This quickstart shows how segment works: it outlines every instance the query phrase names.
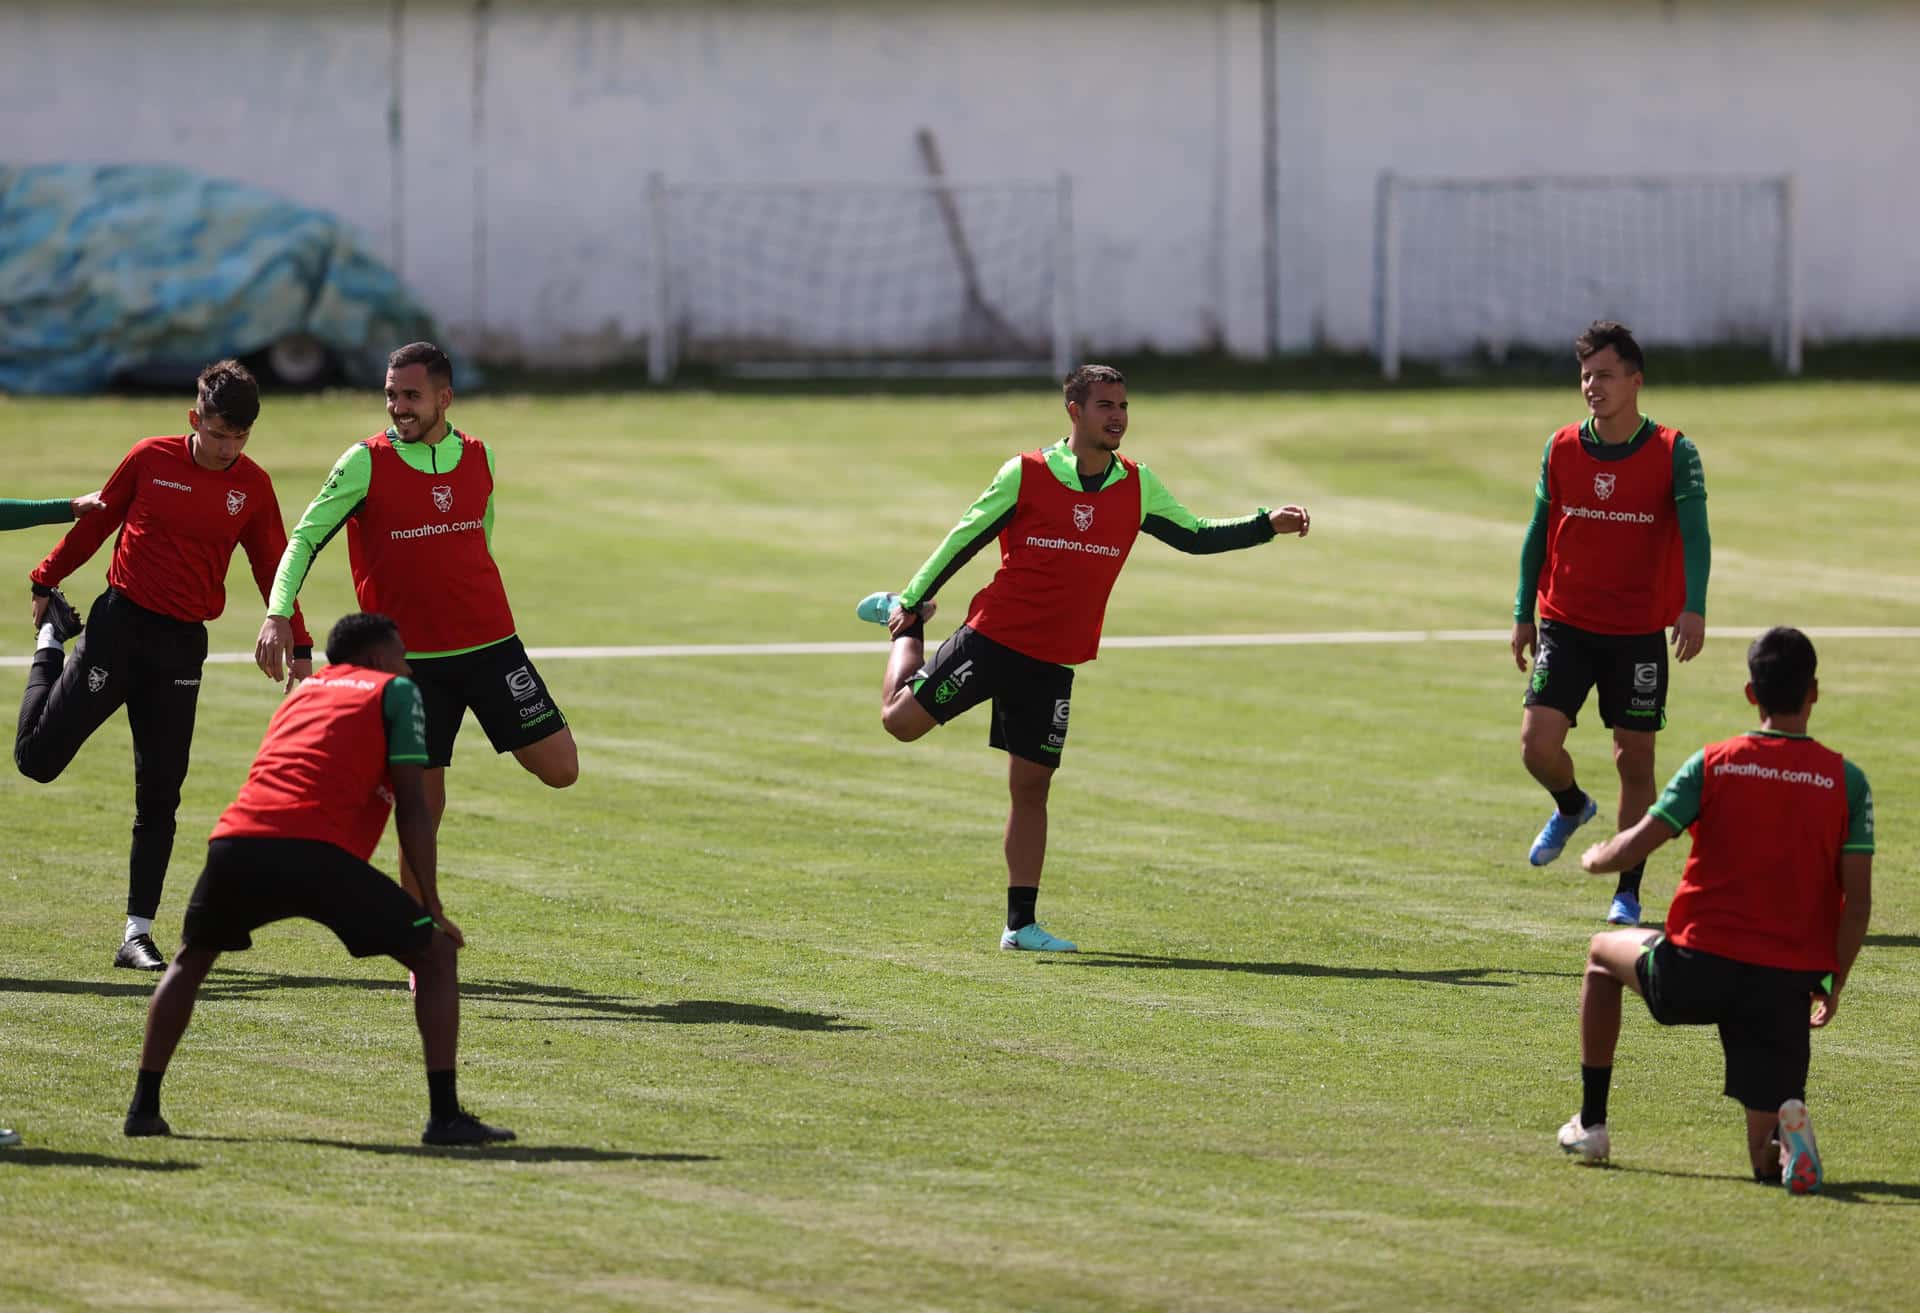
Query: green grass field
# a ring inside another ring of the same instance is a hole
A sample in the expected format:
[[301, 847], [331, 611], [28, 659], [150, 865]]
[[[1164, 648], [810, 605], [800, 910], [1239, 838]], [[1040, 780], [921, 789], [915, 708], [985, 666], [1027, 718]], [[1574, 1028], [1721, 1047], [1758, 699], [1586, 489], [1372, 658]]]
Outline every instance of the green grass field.
[[[881, 654], [543, 661], [582, 746], [582, 782], [549, 794], [468, 724], [450, 781], [441, 888], [466, 932], [462, 1098], [522, 1137], [502, 1152], [423, 1151], [424, 1082], [402, 971], [350, 960], [318, 926], [281, 925], [216, 969], [166, 1085], [171, 1142], [120, 1137], [151, 978], [108, 968], [121, 912], [132, 771], [121, 717], [51, 787], [0, 777], [0, 1118], [29, 1141], [0, 1155], [0, 1309], [1089, 1310], [1889, 1309], [1910, 1306], [1919, 1269], [1920, 903], [1905, 802], [1920, 789], [1913, 640], [1829, 638], [1815, 731], [1870, 772], [1882, 817], [1874, 929], [1838, 1021], [1815, 1039], [1812, 1102], [1831, 1187], [1808, 1201], [1752, 1186], [1711, 1032], [1659, 1030], [1630, 1002], [1613, 1095], [1614, 1168], [1588, 1171], [1561, 1159], [1552, 1132], [1579, 1104], [1574, 1007], [1583, 952], [1612, 885], [1523, 859], [1547, 803], [1517, 761], [1520, 682], [1501, 640], [1111, 651], [1081, 672], [1066, 766], [1055, 783], [1042, 920], [1086, 950], [1065, 960], [999, 953], [1004, 766], [978, 713], [910, 747], [876, 723]], [[860, 594], [903, 581], [1008, 454], [1059, 435], [1058, 403], [1040, 386], [1002, 395], [484, 397], [455, 415], [499, 449], [497, 552], [531, 646], [878, 639], [850, 615]], [[1210, 396], [1138, 376], [1128, 448], [1201, 515], [1299, 499], [1314, 509], [1313, 536], [1223, 558], [1185, 558], [1143, 538], [1109, 609], [1108, 635], [1504, 629], [1542, 439], [1578, 411], [1575, 390]], [[1699, 439], [1712, 492], [1715, 568], [1706, 654], [1675, 674], [1662, 777], [1703, 741], [1748, 727], [1741, 655], [1762, 626], [1920, 626], [1918, 387], [1809, 385], [1650, 390], [1648, 409]], [[0, 404], [11, 497], [95, 488], [134, 437], [181, 429], [185, 399]], [[248, 665], [210, 665], [158, 940], [171, 951], [205, 832], [240, 783], [278, 691]], [[373, 396], [270, 400], [252, 444], [293, 517], [346, 444], [382, 422]], [[239, 563], [213, 649], [249, 650], [261, 608]], [[319, 625], [350, 608], [344, 545], [332, 547], [304, 595]], [[1605, 736], [1592, 716], [1571, 741], [1585, 784], [1612, 797]], [[45, 529], [0, 537], [25, 621], [24, 573], [55, 538]], [[1685, 844], [1649, 868], [1649, 917], [1665, 910]], [[943, 634], [991, 567], [983, 557], [947, 589]], [[104, 578], [105, 550], [68, 587], [84, 605]], [[0, 657], [31, 646], [16, 623]]]

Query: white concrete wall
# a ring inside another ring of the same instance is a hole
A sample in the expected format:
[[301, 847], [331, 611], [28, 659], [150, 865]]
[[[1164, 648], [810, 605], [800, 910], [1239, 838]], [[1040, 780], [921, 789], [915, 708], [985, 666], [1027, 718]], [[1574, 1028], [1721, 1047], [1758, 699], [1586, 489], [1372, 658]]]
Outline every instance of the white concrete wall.
[[[334, 210], [364, 230], [463, 341], [510, 355], [637, 354], [649, 322], [645, 179], [655, 169], [677, 179], [916, 178], [915, 128], [936, 129], [952, 175], [1075, 180], [1078, 323], [1090, 350], [1264, 348], [1268, 307], [1260, 4], [1253, 0], [1176, 3], [911, 5], [855, 0], [729, 5], [349, 0], [345, 3], [0, 3], [0, 159], [158, 160], [198, 165]], [[1920, 139], [1909, 65], [1920, 50], [1920, 5], [1907, 3], [1739, 4], [1724, 0], [1418, 4], [1283, 0], [1277, 5], [1278, 329], [1284, 346], [1366, 346], [1372, 321], [1374, 183], [1383, 167], [1409, 173], [1796, 171], [1801, 183], [1801, 263], [1808, 332], [1813, 338], [1920, 332], [1920, 247], [1906, 218], [1920, 207]]]

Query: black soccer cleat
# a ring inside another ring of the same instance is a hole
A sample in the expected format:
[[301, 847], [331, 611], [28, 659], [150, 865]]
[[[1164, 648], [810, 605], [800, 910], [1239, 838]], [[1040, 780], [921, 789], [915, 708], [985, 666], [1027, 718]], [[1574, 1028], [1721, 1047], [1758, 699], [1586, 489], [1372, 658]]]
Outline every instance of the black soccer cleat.
[[77, 610], [71, 605], [58, 588], [50, 588], [47, 595], [48, 606], [45, 615], [45, 623], [52, 624], [56, 640], [63, 644], [78, 636], [84, 628], [84, 624]]
[[516, 1140], [515, 1132], [487, 1124], [463, 1110], [452, 1116], [441, 1118], [430, 1117], [421, 1137], [422, 1143], [431, 1146], [467, 1146]]
[[123, 1125], [123, 1135], [130, 1138], [153, 1137], [166, 1137], [172, 1134], [169, 1124], [159, 1115], [140, 1115], [129, 1113]]
[[124, 941], [117, 951], [113, 963], [114, 967], [157, 972], [166, 970], [167, 964], [149, 934], [138, 934]]

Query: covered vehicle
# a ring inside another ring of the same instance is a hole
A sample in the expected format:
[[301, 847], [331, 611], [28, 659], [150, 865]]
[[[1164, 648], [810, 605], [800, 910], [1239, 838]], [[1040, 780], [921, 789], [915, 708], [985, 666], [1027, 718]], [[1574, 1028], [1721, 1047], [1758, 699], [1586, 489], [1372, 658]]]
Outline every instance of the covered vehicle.
[[225, 356], [256, 357], [285, 383], [309, 383], [334, 375], [355, 386], [380, 386], [388, 353], [400, 344], [437, 337], [432, 317], [340, 219], [252, 187], [172, 166], [55, 164], [0, 168], [0, 393], [78, 394], [126, 381], [165, 384], [191, 380], [205, 363]]

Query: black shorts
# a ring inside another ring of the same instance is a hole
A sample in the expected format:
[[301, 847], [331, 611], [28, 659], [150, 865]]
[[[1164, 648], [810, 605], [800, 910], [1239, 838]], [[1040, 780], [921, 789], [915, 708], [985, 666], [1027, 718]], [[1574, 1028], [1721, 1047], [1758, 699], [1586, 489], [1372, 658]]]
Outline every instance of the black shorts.
[[1563, 712], [1573, 724], [1589, 692], [1597, 687], [1599, 708], [1603, 724], [1613, 729], [1654, 733], [1664, 727], [1669, 668], [1665, 634], [1608, 635], [1592, 633], [1561, 622], [1543, 619], [1538, 622], [1534, 666], [1523, 701], [1525, 706], [1545, 706]]
[[916, 700], [942, 725], [990, 697], [992, 706], [988, 745], [1023, 759], [1051, 767], [1059, 766], [1067, 735], [1074, 668], [1038, 660], [1000, 644], [962, 624], [910, 680]]
[[1650, 1014], [1661, 1025], [1717, 1025], [1725, 1058], [1724, 1094], [1753, 1110], [1773, 1111], [1790, 1098], [1805, 1098], [1810, 1059], [1810, 1014], [1812, 995], [1822, 986], [1823, 973], [1759, 966], [1679, 946], [1663, 936], [1644, 949], [1636, 964], [1636, 973]]
[[449, 766], [466, 710], [471, 708], [497, 754], [521, 749], [567, 727], [567, 722], [517, 636], [473, 651], [450, 656], [409, 658], [412, 679], [420, 689], [424, 707], [429, 768]]
[[426, 946], [435, 928], [431, 917], [400, 885], [337, 845], [316, 840], [230, 837], [209, 840], [207, 864], [188, 901], [181, 936], [183, 946], [218, 952], [243, 951], [252, 947], [251, 931], [269, 923], [295, 917], [316, 921], [333, 931], [353, 957], [408, 955]]

